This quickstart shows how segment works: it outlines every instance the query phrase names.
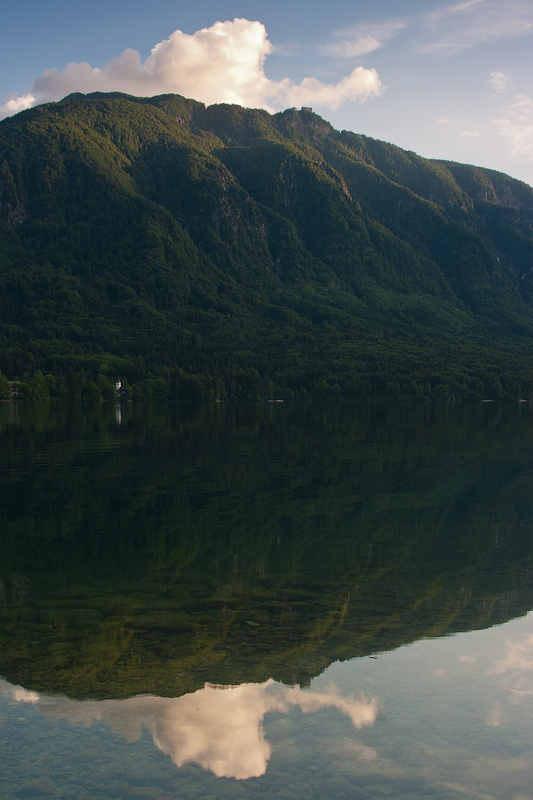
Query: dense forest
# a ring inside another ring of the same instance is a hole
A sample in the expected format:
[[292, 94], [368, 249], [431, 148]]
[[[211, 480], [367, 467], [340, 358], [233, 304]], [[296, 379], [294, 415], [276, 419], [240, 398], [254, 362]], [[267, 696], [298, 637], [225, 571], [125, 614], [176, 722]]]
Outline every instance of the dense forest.
[[145, 98], [99, 93], [73, 96], [25, 111], [0, 123], [0, 398], [114, 400], [116, 376], [120, 374], [124, 399], [191, 400], [340, 398], [533, 399], [533, 188], [498, 172], [426, 158], [349, 131], [338, 132], [312, 111], [289, 109], [279, 114], [227, 105], [209, 106], [175, 95]]

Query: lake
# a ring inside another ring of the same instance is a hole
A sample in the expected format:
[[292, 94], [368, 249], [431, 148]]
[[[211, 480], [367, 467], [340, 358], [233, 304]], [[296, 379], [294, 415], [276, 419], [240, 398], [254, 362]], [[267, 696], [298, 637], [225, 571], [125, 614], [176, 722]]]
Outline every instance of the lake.
[[533, 798], [533, 412], [532, 404], [315, 403], [271, 404], [0, 404], [0, 798], [231, 800], [362, 800], [370, 798], [526, 800]]

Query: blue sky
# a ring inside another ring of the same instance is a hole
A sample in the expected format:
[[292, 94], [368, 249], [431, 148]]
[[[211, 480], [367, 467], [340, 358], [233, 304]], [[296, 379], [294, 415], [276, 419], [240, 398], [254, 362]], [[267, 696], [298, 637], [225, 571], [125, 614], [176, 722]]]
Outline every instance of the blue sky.
[[458, 2], [370, 0], [321, 2], [293, 0], [232, 0], [187, 2], [125, 0], [81, 2], [19, 0], [3, 9], [0, 30], [0, 118], [37, 103], [58, 99], [72, 91], [117, 90], [146, 95], [174, 91], [208, 102], [233, 102], [276, 110], [295, 105], [308, 105], [336, 126], [386, 140], [425, 156], [472, 163], [503, 171], [533, 185], [533, 0], [462, 0]]

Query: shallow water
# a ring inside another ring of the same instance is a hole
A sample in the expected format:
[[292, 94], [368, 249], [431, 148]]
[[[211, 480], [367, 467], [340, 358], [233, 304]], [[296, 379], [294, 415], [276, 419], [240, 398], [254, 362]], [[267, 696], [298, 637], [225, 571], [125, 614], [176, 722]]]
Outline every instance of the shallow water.
[[533, 631], [532, 548], [533, 409], [528, 405], [290, 404], [271, 405], [123, 406], [3, 405], [0, 409], [0, 677], [0, 797], [115, 798], [317, 798], [496, 798], [522, 800], [533, 797]]

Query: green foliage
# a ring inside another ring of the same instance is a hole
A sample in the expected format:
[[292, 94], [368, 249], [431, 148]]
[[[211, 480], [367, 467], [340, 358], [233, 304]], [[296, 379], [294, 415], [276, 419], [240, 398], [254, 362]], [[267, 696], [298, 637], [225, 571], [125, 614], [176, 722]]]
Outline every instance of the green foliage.
[[8, 398], [115, 400], [115, 375], [121, 375], [124, 396], [136, 400], [193, 400], [331, 398], [530, 399], [533, 394], [533, 189], [491, 170], [424, 159], [386, 143], [345, 131], [340, 133], [315, 114], [290, 110], [279, 114], [227, 105], [209, 106], [174, 95], [149, 98], [97, 93], [73, 96], [23, 112], [0, 123], [0, 367], [9, 382], [0, 392]]

